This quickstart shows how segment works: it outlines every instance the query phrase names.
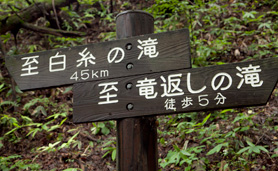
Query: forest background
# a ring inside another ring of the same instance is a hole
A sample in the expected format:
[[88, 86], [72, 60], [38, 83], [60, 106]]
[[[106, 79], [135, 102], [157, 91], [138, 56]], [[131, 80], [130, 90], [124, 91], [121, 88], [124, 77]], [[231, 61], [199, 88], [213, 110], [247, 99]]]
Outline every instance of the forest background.
[[[131, 0], [127, 1], [115, 0], [14, 0], [0, 0], [0, 24], [1, 44], [0, 69], [0, 170], [62, 170], [66, 171], [85, 170], [116, 170], [116, 129], [115, 121], [98, 122], [75, 125], [72, 121], [72, 87], [64, 87], [24, 92], [20, 91], [9, 75], [5, 65], [5, 56], [22, 54], [112, 40], [116, 39], [115, 24], [115, 16], [126, 10], [143, 10], [153, 15], [155, 19], [155, 33], [185, 28], [189, 28], [190, 32], [191, 55], [193, 67], [200, 67], [258, 59], [278, 57], [278, 2], [274, 0], [187, 0], [183, 1], [175, 0]], [[266, 106], [187, 113], [157, 117], [158, 135], [159, 169], [164, 170], [217, 170], [224, 171], [235, 170], [274, 171], [278, 169], [278, 92], [277, 85]]]

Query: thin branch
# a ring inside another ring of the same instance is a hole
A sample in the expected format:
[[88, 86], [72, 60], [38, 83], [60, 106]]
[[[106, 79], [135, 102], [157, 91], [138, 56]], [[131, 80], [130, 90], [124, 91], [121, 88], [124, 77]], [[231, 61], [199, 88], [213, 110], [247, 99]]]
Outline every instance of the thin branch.
[[[8, 6], [13, 12], [14, 10], [11, 5], [8, 4]], [[23, 9], [16, 7], [14, 4], [13, 7], [19, 10], [21, 10]]]
[[[36, 21], [39, 17], [43, 16], [44, 12], [47, 13], [48, 13], [53, 9], [51, 1], [49, 3], [49, 0], [39, 0], [41, 1], [40, 3], [36, 3], [20, 11], [17, 15], [15, 14], [1, 16], [0, 23], [0, 34], [4, 34], [8, 31], [9, 31], [13, 30], [17, 28], [20, 29], [21, 27], [21, 23], [24, 22], [31, 22]], [[60, 0], [55, 2], [55, 8], [59, 8], [70, 4], [71, 3], [78, 1], [76, 0]], [[43, 9], [43, 14], [42, 12]]]
[[52, 0], [52, 4], [53, 10], [55, 17], [57, 26], [59, 30], [61, 30], [58, 18], [55, 6], [55, 0]]
[[27, 5], [32, 5], [32, 3], [28, 0], [24, 0], [29, 4]]
[[42, 33], [45, 34], [49, 34], [58, 36], [75, 37], [79, 37], [86, 36], [86, 33], [82, 32], [71, 31], [67, 31], [55, 29], [42, 27], [33, 25], [29, 23], [22, 23], [22, 27], [29, 30], [36, 32]]
[[1, 39], [1, 36], [0, 38], [0, 50], [4, 57], [6, 56], [6, 52], [5, 47]]
[[[50, 15], [49, 14], [45, 9], [46, 8], [42, 8], [42, 10], [37, 3], [36, 4], [35, 0], [33, 0], [33, 3], [42, 14], [43, 14], [44, 18], [45, 18], [46, 15]], [[44, 6], [43, 5], [43, 7], [44, 7]]]
[[[12, 97], [13, 101], [16, 101], [16, 92], [15, 88], [16, 84], [14, 80], [11, 76], [9, 72], [8, 71], [9, 77], [10, 81], [11, 79], [12, 91]], [[1, 39], [1, 36], [0, 38], [0, 50], [3, 55], [3, 56], [5, 60], [6, 54], [6, 50], [4, 45]]]
[[21, 16], [19, 16], [17, 12], [11, 7], [13, 6], [8, 5], [8, 6], [12, 11], [15, 15], [21, 19], [22, 19]]

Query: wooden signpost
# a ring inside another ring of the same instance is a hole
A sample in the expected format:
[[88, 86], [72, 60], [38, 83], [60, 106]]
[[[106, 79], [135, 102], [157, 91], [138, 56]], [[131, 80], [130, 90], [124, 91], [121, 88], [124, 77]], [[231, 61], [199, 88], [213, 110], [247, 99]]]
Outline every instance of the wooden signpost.
[[271, 58], [260, 60], [216, 66], [192, 69], [186, 69], [136, 76], [112, 79], [90, 83], [83, 83], [74, 85], [74, 102], [73, 106], [74, 115], [73, 119], [75, 123], [107, 120], [131, 117], [165, 114], [182, 113], [194, 111], [201, 111], [210, 109], [229, 108], [247, 106], [261, 105], [266, 104], [272, 92], [276, 85], [278, 77], [278, 58]]
[[278, 58], [274, 58], [200, 68], [191, 69], [190, 56], [189, 34], [188, 29], [184, 29], [165, 33], [153, 34], [153, 19], [150, 14], [140, 11], [128, 11], [117, 15], [117, 36], [119, 40], [101, 43], [20, 55], [6, 57], [6, 66], [21, 90], [28, 90], [74, 84], [74, 102], [73, 106], [74, 110], [73, 121], [79, 123], [117, 119], [117, 170], [158, 170], [156, 122], [155, 115], [181, 113], [214, 109], [261, 105], [266, 104], [278, 80]]
[[10, 73], [17, 83], [21, 90], [31, 90], [39, 88], [43, 88], [67, 85], [83, 82], [121, 77], [169, 70], [188, 68], [191, 66], [190, 55], [189, 34], [188, 29], [179, 30], [170, 32], [154, 34], [150, 34], [113, 41], [74, 47], [61, 49], [57, 49], [15, 56], [10, 56], [6, 58], [6, 65]]

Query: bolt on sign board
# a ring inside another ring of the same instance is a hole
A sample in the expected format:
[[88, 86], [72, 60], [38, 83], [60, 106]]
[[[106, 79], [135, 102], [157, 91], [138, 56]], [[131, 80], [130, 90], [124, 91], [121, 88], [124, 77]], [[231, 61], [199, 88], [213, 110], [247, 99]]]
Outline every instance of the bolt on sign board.
[[73, 107], [74, 111], [73, 122], [78, 123], [93, 121], [98, 121], [131, 117], [162, 114], [168, 114], [215, 109], [240, 107], [266, 104], [278, 80], [278, 58], [269, 58], [261, 60], [206, 67], [202, 68], [186, 69], [134, 76], [106, 80], [100, 81], [75, 84], [73, 89], [74, 95], [74, 102]]
[[75, 83], [97, 80], [107, 79], [125, 76], [135, 75], [169, 70], [173, 70], [191, 67], [190, 55], [189, 32], [187, 28], [180, 30], [162, 33], [145, 35], [124, 39], [80, 46], [61, 49], [56, 49], [47, 51], [14, 56], [8, 56], [6, 59], [6, 65], [10, 73], [15, 80], [21, 90], [27, 90], [74, 84]]

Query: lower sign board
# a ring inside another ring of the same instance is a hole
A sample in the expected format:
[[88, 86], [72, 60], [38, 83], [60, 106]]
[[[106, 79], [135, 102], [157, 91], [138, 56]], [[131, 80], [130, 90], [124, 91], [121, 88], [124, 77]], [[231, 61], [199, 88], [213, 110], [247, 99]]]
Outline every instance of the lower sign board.
[[191, 69], [186, 69], [127, 77], [95, 82], [80, 83], [75, 85], [73, 90], [74, 96], [74, 102], [73, 107], [74, 111], [73, 122], [78, 123], [93, 121], [98, 121], [131, 117], [164, 114], [169, 114], [214, 109], [240, 107], [266, 104], [272, 92], [276, 85], [278, 77], [278, 58], [267, 59], [208, 67]]
[[[28, 90], [58, 86], [68, 85], [82, 82], [99, 80], [142, 74], [171, 70], [187, 68], [191, 67], [190, 53], [189, 34], [188, 29], [184, 29], [180, 30], [154, 34], [150, 34], [107, 42], [92, 44], [61, 49], [55, 49], [47, 51], [6, 57], [6, 65], [10, 73], [21, 90]], [[180, 61], [185, 61], [182, 63], [178, 62]]]

